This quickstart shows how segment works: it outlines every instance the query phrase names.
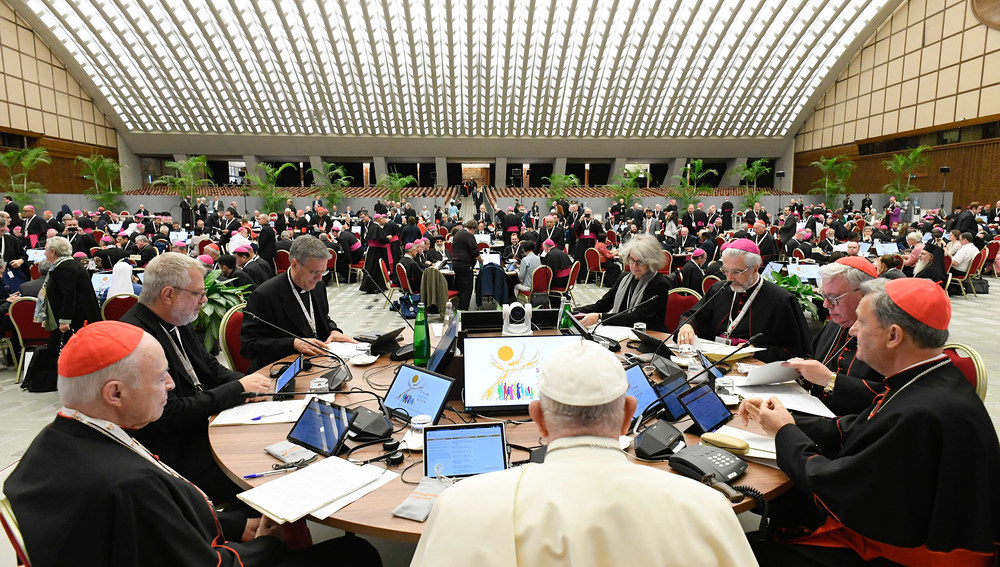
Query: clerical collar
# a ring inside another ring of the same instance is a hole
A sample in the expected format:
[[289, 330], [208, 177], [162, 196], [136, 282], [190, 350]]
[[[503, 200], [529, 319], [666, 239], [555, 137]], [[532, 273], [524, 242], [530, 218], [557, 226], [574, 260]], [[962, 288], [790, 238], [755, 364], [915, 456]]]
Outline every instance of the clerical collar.
[[908, 379], [908, 375], [914, 370], [940, 360], [948, 357], [942, 353], [909, 366], [889, 376], [885, 377], [883, 381], [889, 389], [894, 389], [902, 382]]
[[293, 290], [299, 294], [303, 295], [308, 293], [308, 290], [303, 289], [295, 283], [289, 272], [288, 278]]
[[552, 459], [569, 458], [580, 449], [604, 449], [612, 451], [625, 459], [625, 455], [616, 439], [600, 436], [583, 435], [579, 436], [565, 437], [554, 440], [548, 444], [546, 454], [546, 461]]

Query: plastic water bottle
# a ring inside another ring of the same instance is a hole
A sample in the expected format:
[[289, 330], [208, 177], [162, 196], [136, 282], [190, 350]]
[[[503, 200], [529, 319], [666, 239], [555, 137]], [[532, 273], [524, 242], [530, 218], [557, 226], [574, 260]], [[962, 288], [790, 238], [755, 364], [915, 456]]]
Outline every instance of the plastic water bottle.
[[454, 316], [453, 303], [449, 301], [445, 303], [444, 321], [444, 325], [447, 326], [451, 321]]
[[430, 356], [430, 350], [429, 331], [424, 302], [419, 302], [415, 324], [413, 344], [414, 348], [413, 358], [415, 366], [426, 367]]

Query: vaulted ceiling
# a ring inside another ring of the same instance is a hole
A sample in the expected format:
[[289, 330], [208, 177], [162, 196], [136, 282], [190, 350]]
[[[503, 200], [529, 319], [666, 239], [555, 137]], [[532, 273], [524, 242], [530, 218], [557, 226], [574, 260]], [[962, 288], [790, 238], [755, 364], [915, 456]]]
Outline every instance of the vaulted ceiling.
[[172, 0], [14, 0], [13, 5], [42, 33], [63, 49], [73, 69], [124, 134], [178, 134], [434, 139], [567, 140], [790, 140], [801, 120], [853, 53], [896, 6], [900, 0], [420, 0]]

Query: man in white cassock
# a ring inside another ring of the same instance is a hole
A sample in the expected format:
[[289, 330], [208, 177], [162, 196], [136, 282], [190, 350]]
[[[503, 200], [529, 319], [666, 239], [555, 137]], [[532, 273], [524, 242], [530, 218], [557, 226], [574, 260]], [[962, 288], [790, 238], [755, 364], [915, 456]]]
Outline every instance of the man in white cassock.
[[665, 566], [717, 565], [750, 566], [757, 564], [729, 502], [719, 493], [691, 479], [648, 466], [633, 464], [620, 448], [618, 438], [628, 429], [637, 401], [627, 393], [626, 373], [614, 355], [594, 343], [586, 341], [560, 348], [546, 357], [539, 375], [540, 401], [533, 401], [528, 409], [548, 448], [543, 464], [533, 464], [465, 479], [446, 489], [435, 503], [411, 566], [571, 566], [578, 567], [622, 565]]

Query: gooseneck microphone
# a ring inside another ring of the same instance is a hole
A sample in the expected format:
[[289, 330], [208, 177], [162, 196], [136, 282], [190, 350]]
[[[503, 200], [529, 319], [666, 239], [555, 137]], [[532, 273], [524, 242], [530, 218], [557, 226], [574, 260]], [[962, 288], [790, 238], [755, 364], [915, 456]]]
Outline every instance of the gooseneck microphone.
[[[328, 378], [330, 384], [340, 384], [351, 380], [352, 376], [348, 364], [343, 358], [327, 348], [324, 356], [328, 356], [337, 360], [340, 364], [333, 376]], [[302, 337], [264, 319], [249, 310], [244, 310], [243, 313], [253, 319], [291, 338], [306, 341], [310, 340]], [[247, 396], [245, 392], [243, 397], [260, 397], [258, 396]], [[287, 395], [290, 393], [283, 393], [282, 394]]]

